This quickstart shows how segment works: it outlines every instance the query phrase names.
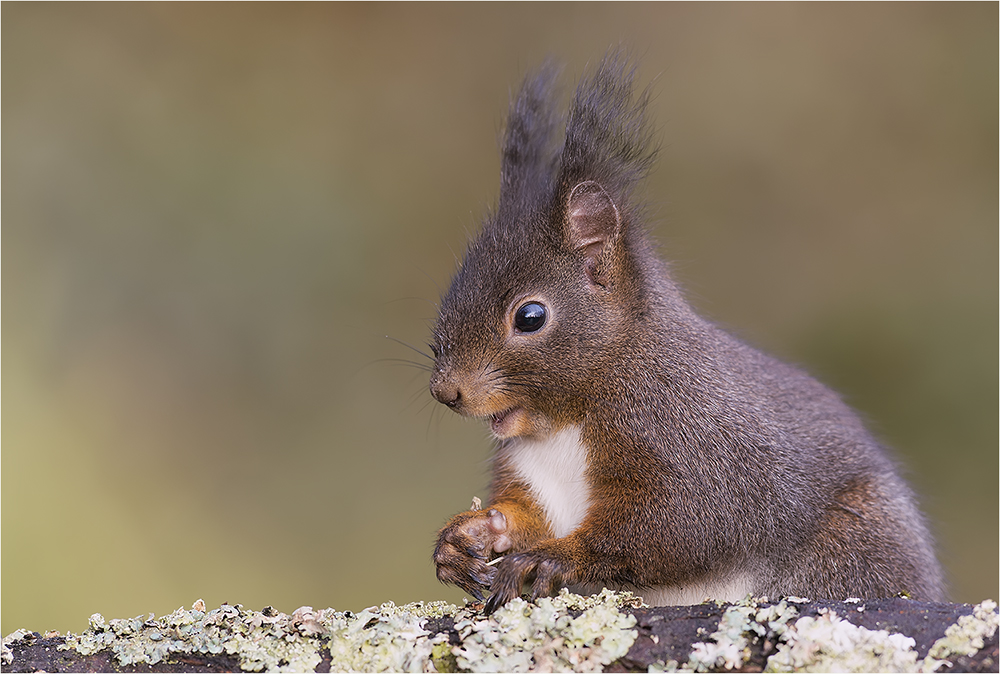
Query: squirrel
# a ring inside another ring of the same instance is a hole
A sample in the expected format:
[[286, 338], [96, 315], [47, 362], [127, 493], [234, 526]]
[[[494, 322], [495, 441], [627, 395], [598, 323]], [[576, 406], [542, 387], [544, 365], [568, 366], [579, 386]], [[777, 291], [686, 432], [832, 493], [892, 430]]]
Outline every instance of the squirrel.
[[503, 141], [499, 201], [472, 242], [440, 303], [431, 348], [434, 357], [429, 387], [434, 398], [462, 416], [486, 419], [496, 441], [488, 506], [458, 513], [439, 532], [433, 556], [438, 579], [472, 594], [490, 614], [529, 587], [532, 600], [567, 587], [578, 590], [630, 589], [653, 605], [696, 604], [707, 598], [736, 602], [748, 596], [800, 596], [815, 599], [879, 598], [903, 593], [918, 600], [944, 601], [943, 579], [930, 536], [910, 490], [878, 442], [837, 395], [805, 373], [761, 353], [696, 314], [654, 250], [635, 192], [655, 157], [648, 116], [649, 89], [634, 94], [635, 63], [612, 52], [578, 86], [565, 119], [555, 108], [556, 69], [549, 64], [527, 78], [511, 105]]

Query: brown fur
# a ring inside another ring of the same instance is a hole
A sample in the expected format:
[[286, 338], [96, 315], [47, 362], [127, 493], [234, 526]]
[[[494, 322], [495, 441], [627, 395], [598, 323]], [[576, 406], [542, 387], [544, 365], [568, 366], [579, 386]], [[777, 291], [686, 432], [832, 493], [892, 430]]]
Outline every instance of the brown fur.
[[[469, 249], [443, 301], [434, 335], [435, 366], [430, 389], [439, 401], [467, 416], [491, 417], [501, 450], [524, 437], [545, 439], [568, 425], [580, 428], [590, 500], [581, 525], [557, 539], [532, 493], [498, 452], [489, 509], [458, 514], [440, 531], [435, 557], [439, 577], [479, 597], [491, 590], [487, 609], [492, 611], [530, 584], [532, 596], [550, 595], [564, 585], [678, 587], [739, 576], [751, 578], [751, 592], [819, 598], [880, 597], [904, 591], [920, 599], [943, 600], [942, 580], [929, 536], [911, 494], [876, 441], [836, 395], [805, 374], [756, 351], [694, 314], [654, 252], [641, 225], [642, 209], [633, 192], [653, 159], [645, 117], [646, 96], [633, 97], [631, 72], [622, 57], [611, 54], [577, 90], [560, 146], [550, 70], [528, 80], [512, 106], [504, 145], [500, 202]], [[518, 329], [517, 310], [534, 301], [549, 311], [543, 328], [527, 332]], [[506, 558], [495, 567], [484, 564], [502, 552]]]

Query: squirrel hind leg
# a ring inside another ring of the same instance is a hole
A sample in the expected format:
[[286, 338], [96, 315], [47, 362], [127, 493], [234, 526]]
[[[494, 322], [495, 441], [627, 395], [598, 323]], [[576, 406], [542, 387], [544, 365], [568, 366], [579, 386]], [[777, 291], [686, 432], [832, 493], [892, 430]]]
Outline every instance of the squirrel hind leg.
[[776, 595], [798, 595], [813, 599], [882, 598], [905, 594], [915, 599], [930, 601], [945, 601], [942, 575], [931, 546], [930, 537], [906, 487], [896, 480], [889, 481], [859, 480], [842, 490], [830, 504], [813, 536], [796, 550], [793, 557], [774, 564], [772, 569], [779, 569], [766, 584]]

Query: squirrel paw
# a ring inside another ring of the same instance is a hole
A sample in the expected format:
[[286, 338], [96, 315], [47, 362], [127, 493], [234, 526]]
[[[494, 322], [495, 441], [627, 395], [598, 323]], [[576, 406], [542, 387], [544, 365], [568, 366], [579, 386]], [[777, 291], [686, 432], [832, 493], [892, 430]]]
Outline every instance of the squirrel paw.
[[572, 568], [564, 562], [545, 553], [532, 551], [509, 555], [500, 563], [491, 587], [492, 592], [483, 609], [486, 614], [491, 614], [511, 600], [519, 596], [522, 586], [526, 583], [531, 585], [531, 602], [541, 597], [554, 595], [562, 587], [572, 582], [575, 575]]
[[440, 581], [456, 585], [482, 602], [498, 571], [495, 567], [487, 565], [488, 560], [512, 547], [507, 533], [508, 525], [506, 517], [499, 511], [492, 508], [488, 510], [470, 510], [457, 515], [440, 531], [434, 554], [434, 561], [437, 567], [437, 576]]

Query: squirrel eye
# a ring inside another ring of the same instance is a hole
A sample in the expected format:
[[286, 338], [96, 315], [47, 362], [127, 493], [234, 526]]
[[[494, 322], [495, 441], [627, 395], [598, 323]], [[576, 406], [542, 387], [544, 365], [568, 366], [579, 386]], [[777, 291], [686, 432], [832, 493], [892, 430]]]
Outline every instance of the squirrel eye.
[[514, 323], [516, 329], [524, 333], [537, 331], [544, 325], [547, 315], [546, 309], [542, 304], [535, 302], [529, 302], [520, 307], [515, 314]]

